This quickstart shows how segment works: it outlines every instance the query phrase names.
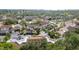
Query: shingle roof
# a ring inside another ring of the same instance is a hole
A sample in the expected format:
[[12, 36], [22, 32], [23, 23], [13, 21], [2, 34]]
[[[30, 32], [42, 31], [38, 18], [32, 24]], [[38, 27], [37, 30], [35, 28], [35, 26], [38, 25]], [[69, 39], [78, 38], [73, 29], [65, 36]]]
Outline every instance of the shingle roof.
[[29, 40], [39, 40], [40, 39], [41, 40], [45, 38], [42, 36], [36, 35], [34, 35], [30, 37]]

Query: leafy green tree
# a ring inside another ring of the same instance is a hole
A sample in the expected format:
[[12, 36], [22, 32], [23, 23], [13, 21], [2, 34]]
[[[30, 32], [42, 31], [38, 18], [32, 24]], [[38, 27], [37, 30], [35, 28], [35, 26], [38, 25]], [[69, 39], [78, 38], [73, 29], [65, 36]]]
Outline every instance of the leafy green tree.
[[67, 50], [77, 49], [77, 48], [79, 45], [79, 35], [75, 33], [71, 32], [71, 34], [70, 32], [68, 37], [68, 35], [64, 37], [66, 38], [64, 41], [66, 49]]
[[43, 40], [41, 43], [40, 48], [42, 48], [44, 50], [48, 49], [47, 48], [47, 40]]
[[36, 31], [37, 36], [40, 32], [40, 28], [37, 28], [35, 29]]
[[79, 34], [79, 29], [75, 29], [74, 32], [78, 34]]
[[60, 34], [56, 32], [52, 31], [47, 33], [49, 34], [48, 35], [52, 38], [59, 38], [60, 36]]
[[4, 40], [5, 42], [10, 39], [10, 33], [7, 33], [5, 37], [4, 36]]
[[10, 43], [4, 43], [3, 46], [5, 50], [12, 49], [12, 44]]
[[0, 50], [17, 50], [21, 47], [15, 43], [13, 43], [1, 42], [0, 45]]
[[0, 43], [0, 50], [12, 50], [13, 48], [13, 47], [12, 43], [8, 43], [2, 42], [4, 43]]
[[52, 50], [53, 49], [55, 45], [52, 43], [48, 43], [47, 46], [47, 50]]
[[6, 19], [4, 22], [5, 26], [6, 25], [16, 24], [17, 22], [17, 20]]
[[20, 24], [24, 26], [27, 26], [27, 24], [25, 20], [21, 20], [21, 23]]
[[53, 49], [56, 50], [64, 50], [65, 49], [64, 40], [59, 40], [55, 42], [54, 45]]

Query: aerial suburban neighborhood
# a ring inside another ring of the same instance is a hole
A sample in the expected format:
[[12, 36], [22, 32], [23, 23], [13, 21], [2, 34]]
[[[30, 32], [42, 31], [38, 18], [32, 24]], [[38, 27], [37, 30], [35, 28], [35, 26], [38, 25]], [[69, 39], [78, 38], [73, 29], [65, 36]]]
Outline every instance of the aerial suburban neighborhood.
[[0, 12], [0, 50], [75, 50], [79, 49], [79, 10], [58, 10], [54, 11], [50, 10], [13, 10], [5, 9], [1, 9]]

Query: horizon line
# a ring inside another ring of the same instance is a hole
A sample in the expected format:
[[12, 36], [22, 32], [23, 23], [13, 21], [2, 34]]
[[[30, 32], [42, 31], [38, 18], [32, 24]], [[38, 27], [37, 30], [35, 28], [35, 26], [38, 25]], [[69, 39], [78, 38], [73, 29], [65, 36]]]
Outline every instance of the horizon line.
[[58, 10], [56, 11], [61, 10], [79, 10], [79, 9], [23, 9], [19, 8], [21, 9], [9, 8], [10, 9], [4, 8], [6, 9], [0, 9], [1, 10], [46, 10], [53, 11]]

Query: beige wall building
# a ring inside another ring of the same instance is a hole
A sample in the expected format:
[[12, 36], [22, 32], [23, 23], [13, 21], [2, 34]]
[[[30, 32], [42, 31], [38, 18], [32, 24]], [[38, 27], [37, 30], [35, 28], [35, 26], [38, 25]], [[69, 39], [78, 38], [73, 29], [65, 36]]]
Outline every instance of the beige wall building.
[[39, 44], [44, 40], [46, 40], [46, 38], [42, 36], [36, 35], [34, 35], [30, 37], [27, 39], [28, 44], [29, 43], [39, 43]]

